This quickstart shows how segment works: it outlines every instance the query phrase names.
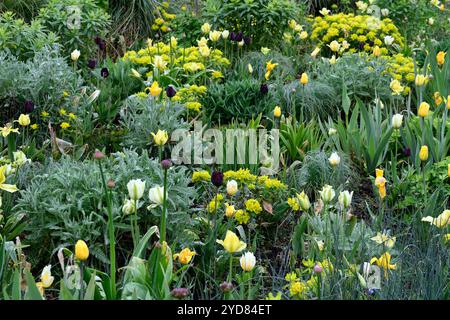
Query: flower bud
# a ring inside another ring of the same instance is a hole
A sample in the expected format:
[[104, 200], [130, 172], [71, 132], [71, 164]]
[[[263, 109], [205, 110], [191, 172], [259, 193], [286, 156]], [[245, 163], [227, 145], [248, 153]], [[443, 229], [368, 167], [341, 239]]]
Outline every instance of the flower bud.
[[161, 165], [164, 170], [168, 170], [172, 165], [172, 163], [169, 159], [165, 159], [161, 161]]
[[171, 291], [171, 295], [175, 298], [179, 299], [183, 299], [188, 296], [189, 292], [189, 289], [185, 288], [175, 288]]
[[105, 156], [101, 151], [97, 150], [96, 150], [94, 154], [94, 159], [99, 160], [103, 159]]
[[228, 282], [225, 282], [221, 283], [219, 287], [222, 292], [226, 293], [230, 292], [233, 288], [234, 287], [232, 283]]
[[75, 246], [75, 256], [78, 260], [83, 261], [87, 260], [89, 256], [89, 250], [86, 243], [82, 240], [78, 240]]

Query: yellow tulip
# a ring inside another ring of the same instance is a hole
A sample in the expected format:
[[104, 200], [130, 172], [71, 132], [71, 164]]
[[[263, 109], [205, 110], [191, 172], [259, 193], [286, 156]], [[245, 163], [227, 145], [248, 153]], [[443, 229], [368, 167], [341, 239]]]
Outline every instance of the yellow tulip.
[[450, 164], [448, 164], [448, 173], [447, 171], [448, 174], [449, 179], [450, 177]]
[[445, 59], [446, 53], [442, 51], [440, 51], [437, 55], [436, 57], [438, 65], [442, 66], [445, 63]]
[[16, 185], [5, 184], [4, 182], [6, 181], [6, 175], [7, 165], [2, 165], [4, 166], [0, 167], [0, 189], [11, 193], [18, 191], [18, 189], [16, 186]]
[[435, 92], [434, 94], [434, 98], [436, 106], [439, 106], [442, 102], [443, 100], [441, 94], [439, 92]]
[[227, 202], [225, 205], [226, 206], [225, 213], [225, 214], [227, 218], [232, 218], [234, 216], [235, 212], [236, 211], [234, 206], [233, 205], [229, 205]]
[[447, 98], [447, 105], [446, 103], [447, 109], [449, 109], [450, 111], [450, 95], [448, 95]]
[[149, 89], [151, 96], [155, 97], [160, 95], [162, 91], [162, 89], [159, 85], [157, 81], [155, 81], [151, 86]]
[[429, 111], [430, 107], [430, 105], [426, 102], [422, 102], [419, 107], [418, 112], [418, 116], [420, 117], [424, 117], [428, 116]]
[[89, 256], [89, 248], [88, 248], [86, 243], [82, 240], [78, 240], [75, 246], [75, 256], [78, 260], [83, 261], [87, 260]]
[[415, 79], [415, 82], [416, 86], [421, 86], [425, 85], [428, 81], [428, 77], [426, 75], [418, 74]]
[[308, 75], [306, 73], [302, 73], [300, 80], [300, 83], [303, 85], [307, 85], [309, 81]]
[[216, 242], [222, 245], [226, 251], [232, 254], [233, 253], [239, 252], [245, 249], [246, 247], [246, 243], [245, 243], [239, 239], [237, 235], [233, 232], [229, 230], [227, 232], [224, 240], [216, 240]]
[[21, 114], [18, 119], [19, 124], [24, 127], [29, 125], [30, 123], [30, 118], [29, 116], [25, 114]]
[[381, 49], [377, 46], [376, 45], [373, 49], [373, 55], [377, 57], [381, 55]]
[[153, 137], [154, 141], [156, 145], [161, 146], [165, 144], [168, 140], [168, 135], [166, 131], [164, 130], [158, 130], [156, 134], [152, 133], [151, 134]]
[[192, 258], [196, 253], [195, 251], [191, 251], [189, 248], [185, 248], [178, 253], [173, 255], [174, 260], [178, 260], [181, 264], [186, 265], [190, 262]]
[[422, 218], [422, 221], [427, 222], [434, 225], [439, 228], [443, 228], [447, 227], [450, 223], [450, 210], [445, 210], [444, 212], [440, 214], [437, 218], [432, 218], [434, 217], [429, 216]]
[[391, 81], [390, 86], [391, 90], [393, 91], [393, 95], [400, 95], [404, 90], [404, 88], [398, 80], [395, 79]]
[[421, 161], [427, 161], [428, 159], [429, 154], [428, 149], [428, 147], [424, 145], [425, 146], [422, 146], [419, 153], [419, 157]]
[[274, 115], [274, 117], [279, 118], [281, 116], [282, 112], [280, 107], [278, 106], [277, 105], [274, 109], [273, 113]]
[[396, 270], [396, 265], [390, 263], [391, 259], [391, 255], [387, 252], [386, 252], [379, 258], [375, 258], [377, 257], [372, 258], [370, 262], [371, 264], [375, 263], [376, 264], [380, 267], [381, 267], [386, 270], [384, 271], [391, 270]]

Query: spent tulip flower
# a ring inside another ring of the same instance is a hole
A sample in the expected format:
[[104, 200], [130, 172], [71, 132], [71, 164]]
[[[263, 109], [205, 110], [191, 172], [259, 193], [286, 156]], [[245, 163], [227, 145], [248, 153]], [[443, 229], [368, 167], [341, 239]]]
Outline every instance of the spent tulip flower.
[[48, 265], [44, 267], [42, 272], [40, 278], [43, 288], [49, 288], [52, 284], [54, 280], [54, 278], [51, 274], [51, 265]]
[[422, 221], [427, 222], [434, 225], [439, 228], [443, 228], [447, 227], [450, 223], [450, 210], [444, 210], [444, 212], [440, 214], [437, 218], [432, 218], [434, 217], [429, 216], [422, 218]]
[[226, 233], [225, 239], [223, 240], [216, 240], [217, 243], [222, 245], [227, 252], [231, 254], [238, 252], [239, 252], [245, 249], [247, 245], [242, 241], [241, 241], [235, 233], [229, 230]]

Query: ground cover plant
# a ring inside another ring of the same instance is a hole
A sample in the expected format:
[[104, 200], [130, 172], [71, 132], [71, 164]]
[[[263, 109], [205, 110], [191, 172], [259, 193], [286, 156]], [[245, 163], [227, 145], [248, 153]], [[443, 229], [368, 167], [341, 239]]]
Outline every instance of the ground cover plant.
[[343, 300], [450, 299], [450, 64], [450, 1], [441, 0], [389, 1], [229, 0], [113, 1], [101, 0], [3, 1], [0, 10], [0, 300]]

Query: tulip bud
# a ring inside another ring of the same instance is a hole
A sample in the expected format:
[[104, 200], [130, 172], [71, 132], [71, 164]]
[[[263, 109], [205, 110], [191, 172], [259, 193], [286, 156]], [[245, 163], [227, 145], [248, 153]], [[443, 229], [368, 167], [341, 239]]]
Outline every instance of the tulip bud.
[[86, 243], [82, 240], [78, 240], [75, 246], [75, 256], [78, 260], [83, 261], [87, 260], [89, 256], [89, 250]]
[[343, 209], [350, 207], [351, 202], [352, 200], [353, 192], [350, 192], [346, 190], [342, 192], [340, 192], [338, 199], [339, 203]]
[[95, 59], [89, 59], [88, 62], [87, 66], [89, 67], [87, 68], [94, 69], [95, 69], [97, 62]]
[[219, 287], [222, 292], [226, 293], [230, 292], [233, 288], [233, 284], [229, 282], [224, 282], [222, 283], [221, 283]]
[[402, 125], [403, 115], [399, 114], [395, 114], [392, 119], [392, 125], [394, 129], [399, 129]]
[[107, 187], [111, 189], [115, 188], [115, 181], [111, 179], [109, 179], [107, 183]]
[[303, 211], [308, 211], [311, 206], [311, 204], [309, 198], [305, 192], [303, 190], [301, 194], [297, 194], [298, 202], [300, 206]]
[[30, 112], [34, 111], [34, 103], [30, 100], [26, 100], [28, 101], [25, 101], [24, 105], [25, 113], [32, 113]]
[[424, 145], [425, 146], [422, 146], [419, 153], [419, 157], [421, 161], [427, 161], [428, 159], [429, 154], [428, 153], [428, 147]]
[[136, 204], [134, 200], [126, 199], [125, 202], [122, 207], [122, 213], [124, 213], [126, 215], [132, 214], [132, 213], [136, 212]]
[[281, 116], [282, 112], [280, 107], [278, 106], [277, 105], [274, 109], [273, 113], [274, 115], [274, 117], [279, 118]]
[[314, 272], [317, 273], [322, 273], [323, 271], [323, 269], [320, 265], [316, 264], [313, 269]]
[[109, 72], [108, 68], [104, 67], [105, 68], [102, 68], [100, 73], [103, 78], [107, 78], [109, 76]]
[[171, 295], [175, 298], [179, 299], [183, 299], [188, 296], [189, 292], [190, 291], [186, 288], [175, 288], [171, 291]]
[[308, 84], [309, 80], [308, 75], [306, 73], [302, 73], [300, 80], [300, 83], [305, 86], [306, 85]]
[[262, 84], [260, 88], [260, 92], [264, 95], [268, 93], [269, 91], [268, 85], [266, 84]]
[[94, 154], [94, 159], [99, 160], [103, 159], [105, 156], [101, 151], [97, 150], [96, 150]]
[[416, 77], [415, 82], [416, 86], [422, 86], [426, 84], [428, 80], [428, 77], [426, 75], [418, 74]]
[[165, 159], [161, 161], [161, 165], [164, 170], [168, 170], [171, 167], [172, 163], [169, 159]]
[[79, 50], [75, 50], [73, 51], [72, 51], [71, 55], [71, 59], [75, 62], [79, 59], [80, 55], [81, 54]]

